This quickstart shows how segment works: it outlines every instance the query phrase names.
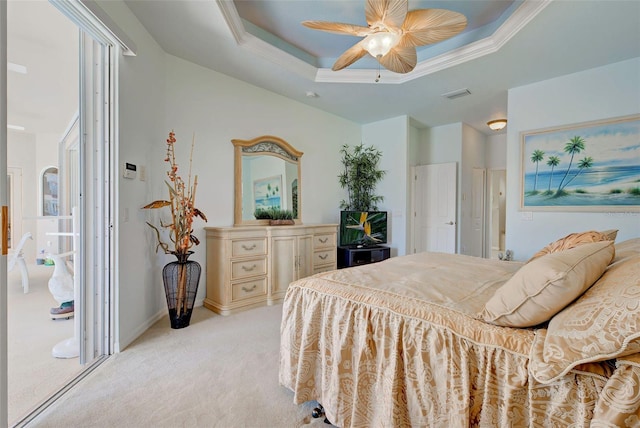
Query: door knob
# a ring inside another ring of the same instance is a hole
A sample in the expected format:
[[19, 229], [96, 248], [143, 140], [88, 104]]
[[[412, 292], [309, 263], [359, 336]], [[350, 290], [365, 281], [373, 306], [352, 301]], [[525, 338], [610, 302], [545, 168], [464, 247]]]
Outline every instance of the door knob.
[[445, 224], [450, 225], [454, 225], [454, 222], [452, 221], [448, 221], [450, 222], [446, 222]]

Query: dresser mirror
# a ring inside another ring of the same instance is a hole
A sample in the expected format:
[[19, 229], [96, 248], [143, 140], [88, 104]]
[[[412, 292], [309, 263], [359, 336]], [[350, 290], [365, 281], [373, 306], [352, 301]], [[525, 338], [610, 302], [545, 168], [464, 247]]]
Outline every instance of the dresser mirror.
[[268, 224], [270, 220], [257, 220], [254, 214], [257, 209], [265, 209], [274, 208], [292, 211], [296, 225], [302, 223], [301, 214], [301, 172], [300, 159], [303, 153], [295, 149], [289, 144], [280, 138], [272, 136], [262, 136], [251, 140], [232, 139], [234, 147], [235, 191], [234, 226]]

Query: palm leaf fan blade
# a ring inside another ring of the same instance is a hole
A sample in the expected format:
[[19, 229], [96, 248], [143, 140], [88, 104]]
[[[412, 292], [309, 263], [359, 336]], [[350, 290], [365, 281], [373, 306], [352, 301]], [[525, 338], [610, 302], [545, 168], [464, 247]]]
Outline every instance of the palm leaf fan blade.
[[350, 35], [362, 37], [365, 37], [370, 34], [371, 30], [367, 27], [356, 25], [343, 23], [320, 21], [303, 21], [301, 24], [310, 29], [318, 30], [341, 35]]
[[365, 14], [367, 22], [370, 26], [374, 27], [379, 24], [383, 24], [385, 26], [398, 29], [401, 28], [407, 14], [408, 8], [408, 0], [367, 0], [365, 7]]
[[384, 56], [378, 59], [382, 66], [391, 71], [398, 73], [407, 73], [413, 70], [417, 63], [417, 54], [415, 48], [411, 46], [403, 47], [397, 46]]
[[332, 68], [333, 71], [337, 71], [342, 69], [352, 64], [367, 54], [367, 52], [362, 46], [362, 42], [358, 42], [346, 51], [337, 59]]
[[409, 11], [402, 28], [404, 32], [400, 45], [405, 46], [419, 46], [436, 43], [452, 37], [463, 31], [467, 24], [467, 20], [465, 16], [459, 13], [448, 10], [440, 9], [423, 9]]

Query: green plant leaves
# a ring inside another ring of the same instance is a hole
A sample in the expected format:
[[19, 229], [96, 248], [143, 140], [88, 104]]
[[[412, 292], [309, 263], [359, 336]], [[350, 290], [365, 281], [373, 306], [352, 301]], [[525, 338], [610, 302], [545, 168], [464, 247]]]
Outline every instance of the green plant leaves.
[[342, 200], [340, 206], [344, 210], [366, 211], [377, 210], [377, 203], [382, 202], [384, 197], [373, 194], [377, 184], [385, 175], [386, 171], [378, 169], [378, 165], [382, 155], [381, 151], [372, 146], [365, 147], [362, 142], [351, 150], [347, 144], [343, 145], [340, 151], [344, 168], [344, 172], [338, 175], [339, 183], [342, 188], [347, 188], [348, 194], [348, 201]]

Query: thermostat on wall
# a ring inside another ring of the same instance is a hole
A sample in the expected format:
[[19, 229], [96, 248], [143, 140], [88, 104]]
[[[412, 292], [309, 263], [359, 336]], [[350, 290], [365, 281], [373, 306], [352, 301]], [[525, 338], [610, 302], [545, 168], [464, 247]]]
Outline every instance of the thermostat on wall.
[[124, 164], [123, 173], [123, 177], [126, 178], [131, 179], [135, 179], [136, 177], [137, 166], [135, 164], [129, 163], [128, 162]]

